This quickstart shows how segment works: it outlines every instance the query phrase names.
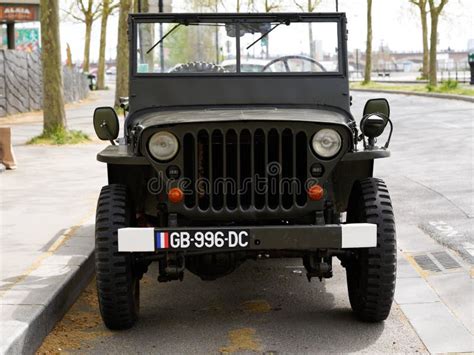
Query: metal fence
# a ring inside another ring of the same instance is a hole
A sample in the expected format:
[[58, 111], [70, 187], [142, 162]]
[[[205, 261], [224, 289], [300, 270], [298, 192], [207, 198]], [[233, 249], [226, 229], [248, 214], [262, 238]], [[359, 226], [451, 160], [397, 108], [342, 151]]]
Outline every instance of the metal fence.
[[[42, 71], [40, 57], [40, 53], [31, 53], [9, 50], [0, 50], [0, 117], [14, 114], [42, 109], [43, 88], [42, 87]], [[64, 68], [63, 77], [65, 102], [74, 102], [86, 98], [89, 92], [89, 85], [87, 77], [75, 69]]]

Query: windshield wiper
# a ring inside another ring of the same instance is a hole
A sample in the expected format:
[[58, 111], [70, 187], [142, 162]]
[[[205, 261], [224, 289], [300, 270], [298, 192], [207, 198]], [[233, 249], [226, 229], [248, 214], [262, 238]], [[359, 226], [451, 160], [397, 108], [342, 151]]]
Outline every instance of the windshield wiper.
[[267, 36], [268, 36], [269, 32], [270, 33], [275, 29], [283, 23], [278, 23], [266, 32], [263, 35], [253, 42], [248, 46], [247, 45], [246, 50], [250, 49], [252, 47], [257, 43]]
[[164, 39], [177, 29], [177, 28], [181, 26], [182, 25], [181, 23], [176, 25], [172, 28], [157, 42], [145, 53], [148, 54], [155, 48], [164, 41]]

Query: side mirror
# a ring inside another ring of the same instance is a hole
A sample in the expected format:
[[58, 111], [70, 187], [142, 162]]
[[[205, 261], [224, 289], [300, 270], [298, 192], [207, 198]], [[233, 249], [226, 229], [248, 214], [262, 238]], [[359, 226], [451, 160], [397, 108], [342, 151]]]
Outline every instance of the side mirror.
[[110, 107], [100, 107], [95, 110], [93, 118], [93, 123], [96, 134], [100, 140], [108, 140], [112, 142], [118, 137], [119, 133], [119, 122], [118, 117], [114, 109]]
[[386, 118], [390, 118], [390, 106], [387, 100], [383, 98], [377, 98], [379, 99], [374, 99], [368, 100], [364, 108], [363, 115], [364, 117], [371, 114], [381, 114], [385, 116]]
[[[383, 148], [387, 149], [389, 145], [393, 131], [393, 125], [390, 119], [390, 107], [388, 101], [385, 99], [381, 98], [379, 99], [374, 99], [368, 100], [364, 108], [363, 117], [360, 123], [360, 129], [363, 134], [362, 138], [366, 149], [372, 149], [376, 148], [376, 138], [382, 135], [387, 125], [390, 124], [390, 132], [386, 143]], [[367, 144], [364, 136], [368, 138]]]

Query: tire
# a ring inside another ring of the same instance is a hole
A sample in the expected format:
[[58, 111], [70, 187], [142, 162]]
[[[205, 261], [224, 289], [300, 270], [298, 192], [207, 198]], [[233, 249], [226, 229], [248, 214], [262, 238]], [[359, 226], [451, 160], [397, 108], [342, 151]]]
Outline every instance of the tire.
[[191, 62], [189, 63], [181, 64], [177, 66], [170, 70], [170, 73], [224, 73], [227, 71], [222, 67], [215, 64], [203, 62]]
[[346, 269], [348, 290], [351, 307], [360, 320], [368, 322], [379, 322], [385, 320], [389, 315], [394, 296], [396, 277], [396, 235], [394, 215], [390, 197], [386, 186], [382, 179], [368, 178], [363, 180], [356, 182], [352, 191], [349, 203], [347, 218], [348, 223], [372, 223], [377, 224], [377, 247], [355, 250], [354, 256], [345, 262]]
[[117, 229], [132, 226], [133, 215], [130, 201], [127, 197], [126, 187], [122, 185], [109, 185], [103, 187], [97, 204], [95, 235], [95, 248], [96, 282], [100, 310], [102, 318], [108, 329], [115, 330], [127, 329], [133, 326], [138, 317], [139, 305], [139, 277], [133, 267], [131, 254], [118, 253], [118, 244]]

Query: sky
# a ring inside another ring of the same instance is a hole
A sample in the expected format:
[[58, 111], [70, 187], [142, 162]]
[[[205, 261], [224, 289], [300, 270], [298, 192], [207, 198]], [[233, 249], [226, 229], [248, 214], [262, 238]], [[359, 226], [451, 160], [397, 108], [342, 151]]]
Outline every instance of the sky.
[[[373, 0], [373, 48], [377, 49], [382, 43], [394, 51], [402, 52], [409, 51], [421, 51], [421, 30], [418, 9], [406, 0]], [[449, 47], [454, 50], [467, 50], [468, 40], [474, 38], [474, 0], [449, 0], [439, 24], [439, 49], [443, 50]], [[339, 11], [346, 12], [348, 19], [349, 38], [348, 45], [350, 51], [357, 49], [364, 50], [366, 34], [366, 20], [367, 0], [339, 0]], [[61, 23], [61, 39], [64, 55], [67, 42], [71, 48], [74, 62], [82, 61], [84, 42], [84, 25], [72, 22], [63, 11]], [[110, 17], [106, 53], [106, 58], [114, 58], [117, 44], [118, 17], [116, 13]], [[98, 57], [100, 29], [100, 20], [95, 23], [93, 30], [91, 48], [91, 60], [96, 61]], [[335, 0], [322, 0], [317, 10], [321, 12], [335, 11]], [[186, 0], [173, 0], [173, 11], [183, 11]], [[280, 0], [284, 6], [283, 10], [291, 10], [295, 11], [294, 0]], [[235, 7], [235, 0], [223, 0], [229, 11]], [[70, 0], [61, 0], [61, 6], [66, 9]], [[307, 0], [301, 0], [303, 4]]]

